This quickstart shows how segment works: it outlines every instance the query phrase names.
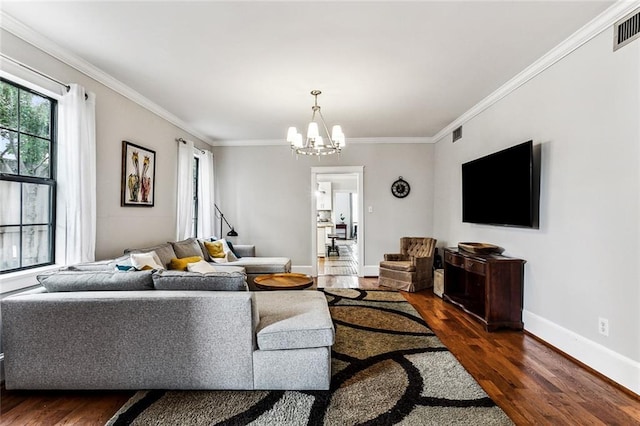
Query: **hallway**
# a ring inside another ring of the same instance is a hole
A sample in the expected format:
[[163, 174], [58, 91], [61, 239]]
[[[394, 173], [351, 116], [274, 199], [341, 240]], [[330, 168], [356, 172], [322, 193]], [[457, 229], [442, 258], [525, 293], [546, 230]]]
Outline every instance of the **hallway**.
[[335, 244], [338, 246], [339, 254], [338, 256], [332, 253], [331, 256], [325, 257], [318, 257], [318, 276], [357, 276], [358, 266], [357, 262], [358, 256], [358, 247], [355, 240], [336, 240]]

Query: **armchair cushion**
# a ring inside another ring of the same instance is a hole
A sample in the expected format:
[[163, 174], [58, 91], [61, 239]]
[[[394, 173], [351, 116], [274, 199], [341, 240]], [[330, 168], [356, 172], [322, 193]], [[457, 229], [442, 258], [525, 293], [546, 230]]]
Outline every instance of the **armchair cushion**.
[[415, 272], [416, 268], [410, 261], [380, 261], [380, 267], [392, 270], [411, 272]]

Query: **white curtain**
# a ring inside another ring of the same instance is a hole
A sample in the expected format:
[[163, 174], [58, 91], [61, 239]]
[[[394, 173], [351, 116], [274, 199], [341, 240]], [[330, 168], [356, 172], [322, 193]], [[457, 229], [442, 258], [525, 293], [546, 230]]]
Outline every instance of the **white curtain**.
[[60, 102], [60, 125], [58, 143], [58, 183], [59, 199], [63, 204], [58, 211], [64, 214], [63, 220], [65, 237], [65, 263], [70, 264], [95, 260], [96, 230], [96, 152], [95, 95], [76, 84], [71, 84], [69, 89]]
[[212, 152], [205, 150], [197, 150], [196, 155], [199, 160], [199, 172], [198, 181], [199, 185], [198, 192], [198, 198], [199, 202], [198, 209], [197, 236], [204, 238], [210, 237], [215, 235], [215, 223], [214, 198], [214, 160]]
[[178, 159], [177, 182], [177, 221], [176, 234], [177, 240], [182, 240], [193, 236], [193, 178], [194, 156], [194, 145], [192, 141], [178, 142]]

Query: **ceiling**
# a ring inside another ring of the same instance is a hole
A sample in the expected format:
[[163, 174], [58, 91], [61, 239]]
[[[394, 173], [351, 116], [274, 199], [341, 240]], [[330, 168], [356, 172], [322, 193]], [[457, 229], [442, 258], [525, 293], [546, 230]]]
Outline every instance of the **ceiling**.
[[18, 2], [2, 0], [0, 9], [139, 93], [171, 113], [209, 141], [284, 140], [288, 125], [303, 129], [311, 116], [312, 89], [323, 90], [318, 101], [328, 125], [341, 124], [348, 141], [352, 138], [410, 138], [431, 137], [610, 6], [612, 1], [579, 1], [329, 2], [310, 1], [288, 2], [179, 2], [175, 1], [103, 2]]

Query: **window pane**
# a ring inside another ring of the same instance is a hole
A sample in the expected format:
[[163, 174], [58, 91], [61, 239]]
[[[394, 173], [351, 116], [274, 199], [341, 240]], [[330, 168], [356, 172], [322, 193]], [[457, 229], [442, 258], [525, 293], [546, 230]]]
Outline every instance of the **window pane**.
[[20, 228], [18, 227], [0, 227], [0, 270], [5, 270], [19, 268], [20, 266], [19, 262]]
[[49, 210], [50, 188], [48, 185], [31, 184], [23, 183], [23, 224], [38, 224], [49, 223]]
[[2, 208], [0, 208], [0, 225], [20, 225], [20, 194], [21, 184], [17, 182], [4, 181], [0, 181], [0, 199], [2, 202]]
[[17, 156], [18, 136], [17, 132], [10, 131], [2, 129], [0, 132], [0, 173], [18, 174], [18, 169]]
[[15, 130], [18, 128], [18, 88], [4, 82], [0, 81], [0, 126], [6, 127]]
[[25, 132], [30, 134], [50, 138], [51, 104], [49, 100], [36, 94], [21, 90], [20, 95], [20, 132]]
[[22, 228], [22, 241], [23, 259], [22, 266], [24, 267], [51, 262], [50, 253], [50, 227], [45, 225], [43, 226], [26, 226]]
[[50, 177], [49, 158], [49, 141], [44, 139], [23, 135], [22, 134], [20, 142], [20, 166], [19, 175], [28, 176], [42, 177], [46, 178]]

